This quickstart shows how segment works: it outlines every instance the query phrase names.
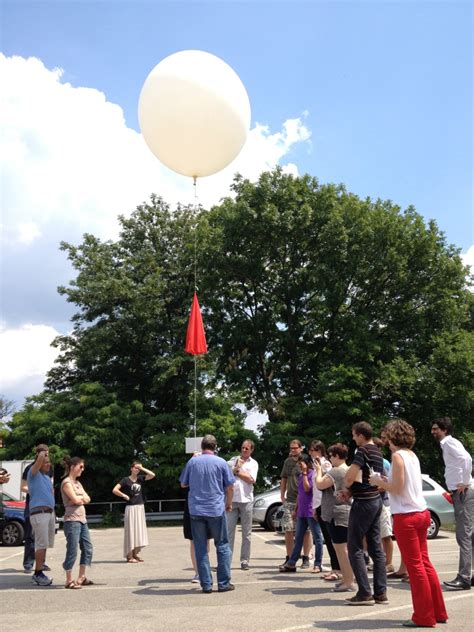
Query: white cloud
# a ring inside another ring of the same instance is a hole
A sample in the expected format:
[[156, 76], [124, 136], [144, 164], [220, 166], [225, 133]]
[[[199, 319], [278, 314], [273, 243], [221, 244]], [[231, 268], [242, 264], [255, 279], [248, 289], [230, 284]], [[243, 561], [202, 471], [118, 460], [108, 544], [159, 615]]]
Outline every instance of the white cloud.
[[468, 249], [466, 253], [462, 253], [461, 255], [464, 265], [470, 266], [471, 268], [471, 272], [474, 273], [474, 245], [471, 245]]
[[58, 333], [53, 327], [45, 325], [35, 325], [27, 324], [19, 328], [13, 329], [1, 328], [0, 333], [0, 354], [2, 358], [0, 365], [0, 388], [2, 393], [8, 397], [8, 393], [27, 395], [40, 391], [47, 371], [51, 368], [59, 351], [51, 347], [51, 343]]
[[[474, 245], [471, 245], [468, 249], [466, 253], [461, 253], [461, 258], [464, 264], [465, 265], [470, 267], [470, 274], [474, 276]], [[470, 289], [473, 293], [474, 291], [474, 285], [469, 285]]]
[[[115, 238], [118, 230], [117, 214], [128, 215], [153, 192], [161, 196], [171, 204], [192, 202], [194, 193], [191, 180], [175, 174], [162, 165], [151, 153], [139, 133], [127, 127], [121, 107], [108, 101], [103, 93], [98, 90], [62, 83], [62, 69], [47, 69], [41, 60], [34, 58], [6, 57], [0, 53], [0, 83], [2, 90], [0, 113], [0, 143], [1, 203], [4, 263], [3, 277], [10, 292], [8, 306], [15, 322], [7, 322], [1, 332], [2, 356], [1, 380], [5, 395], [19, 397], [40, 391], [46, 371], [52, 366], [57, 351], [48, 346], [58, 332], [41, 317], [48, 301], [57, 311], [57, 297], [47, 293], [38, 294], [39, 279], [52, 293], [56, 285], [63, 282], [67, 266], [57, 253], [57, 243], [60, 239], [75, 240], [85, 231], [104, 239]], [[286, 172], [297, 174], [294, 163], [284, 164], [284, 157], [299, 143], [309, 143], [310, 134], [303, 117], [285, 120], [280, 131], [272, 132], [267, 125], [258, 124], [250, 131], [247, 143], [236, 160], [223, 171], [198, 182], [198, 201], [207, 208], [229, 194], [229, 187], [236, 171], [253, 181], [263, 172], [280, 163]], [[12, 287], [17, 295], [12, 297]]]
[[[80, 232], [89, 231], [103, 238], [116, 237], [118, 213], [127, 215], [154, 191], [170, 203], [193, 201], [193, 189], [191, 180], [175, 174], [162, 165], [150, 152], [139, 133], [127, 127], [121, 107], [107, 101], [105, 95], [97, 90], [62, 83], [61, 69], [50, 70], [37, 58], [6, 57], [0, 54], [0, 82], [3, 98], [0, 122], [4, 131], [0, 142], [0, 164], [3, 174], [3, 193], [2, 200], [5, 234], [16, 235], [16, 239], [25, 243], [39, 237], [47, 225], [73, 226]], [[198, 182], [199, 201], [205, 206], [211, 205], [229, 193], [229, 186], [236, 171], [251, 179], [256, 179], [263, 170], [271, 169], [282, 160], [295, 144], [308, 141], [311, 134], [300, 118], [285, 120], [281, 131], [272, 134], [267, 126], [258, 124], [251, 130], [246, 145], [237, 159], [223, 171]], [[36, 231], [26, 232], [21, 226], [36, 226]], [[289, 170], [294, 174], [295, 168], [293, 164]]]
[[33, 222], [25, 222], [19, 224], [18, 227], [17, 240], [19, 243], [27, 245], [31, 243], [37, 238], [41, 236], [41, 232], [37, 224]]

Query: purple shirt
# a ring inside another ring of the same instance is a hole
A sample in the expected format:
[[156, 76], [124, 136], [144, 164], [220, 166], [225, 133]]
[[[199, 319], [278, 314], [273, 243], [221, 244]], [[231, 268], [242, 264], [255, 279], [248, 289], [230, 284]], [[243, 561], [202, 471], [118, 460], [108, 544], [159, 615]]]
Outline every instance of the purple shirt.
[[296, 517], [313, 517], [313, 511], [312, 503], [313, 493], [313, 483], [314, 471], [311, 469], [307, 469], [307, 479], [310, 486], [309, 491], [305, 491], [303, 483], [304, 477], [300, 474], [297, 479], [297, 487], [298, 491], [297, 502], [297, 510]]

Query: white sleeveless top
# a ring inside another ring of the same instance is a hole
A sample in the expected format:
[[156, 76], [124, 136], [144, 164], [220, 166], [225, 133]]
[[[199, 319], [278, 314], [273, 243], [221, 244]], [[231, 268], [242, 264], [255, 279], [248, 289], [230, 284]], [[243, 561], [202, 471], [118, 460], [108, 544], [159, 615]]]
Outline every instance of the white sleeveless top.
[[[390, 505], [392, 514], [402, 514], [416, 512], [421, 512], [427, 509], [427, 505], [422, 493], [422, 479], [420, 465], [418, 458], [415, 454], [410, 451], [403, 449], [396, 451], [403, 458], [405, 469], [405, 483], [404, 488], [400, 494], [389, 493]], [[393, 466], [388, 479], [391, 483], [392, 479]]]

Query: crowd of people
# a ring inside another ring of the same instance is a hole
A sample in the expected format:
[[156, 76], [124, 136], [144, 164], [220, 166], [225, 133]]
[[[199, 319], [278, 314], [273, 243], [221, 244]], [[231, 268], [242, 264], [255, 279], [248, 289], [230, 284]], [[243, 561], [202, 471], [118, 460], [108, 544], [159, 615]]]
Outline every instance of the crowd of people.
[[[353, 594], [344, 599], [349, 606], [370, 606], [389, 603], [387, 589], [388, 579], [401, 579], [410, 583], [413, 609], [412, 617], [401, 624], [405, 627], [433, 627], [448, 620], [440, 580], [428, 554], [427, 538], [430, 516], [423, 494], [420, 462], [412, 449], [415, 443], [415, 430], [405, 420], [395, 419], [387, 423], [380, 438], [374, 437], [372, 427], [364, 420], [353, 425], [352, 438], [357, 446], [350, 465], [346, 463], [349, 448], [338, 441], [327, 449], [321, 441], [312, 441], [307, 455], [299, 438], [289, 443], [289, 455], [283, 463], [280, 487], [284, 510], [282, 521], [287, 554], [278, 571], [286, 573], [309, 568], [310, 551], [314, 543], [313, 574], [323, 574], [323, 579], [334, 584], [333, 592]], [[188, 490], [187, 537], [192, 540], [196, 574], [193, 581], [199, 581], [204, 594], [213, 593], [213, 580], [209, 557], [209, 540], [214, 539], [217, 556], [217, 591], [224, 592], [235, 590], [231, 580], [231, 565], [238, 517], [242, 522], [241, 570], [250, 569], [252, 498], [258, 465], [252, 456], [253, 444], [247, 440], [242, 446], [241, 454], [227, 463], [216, 455], [216, 438], [208, 434], [202, 441], [202, 451], [189, 460], [180, 477], [181, 486]], [[453, 580], [443, 582], [446, 590], [470, 590], [474, 583], [473, 570], [474, 546], [474, 482], [472, 476], [472, 457], [460, 442], [452, 436], [452, 424], [448, 417], [432, 421], [432, 434], [440, 443], [445, 464], [445, 481], [453, 499], [456, 527], [456, 537], [460, 550], [458, 575]], [[396, 572], [393, 566], [392, 518], [394, 532], [403, 562]], [[323, 539], [330, 557], [331, 567], [326, 573], [322, 563]], [[383, 457], [384, 446], [391, 451], [391, 463]], [[373, 570], [372, 587], [369, 577], [369, 570]]]
[[[427, 537], [430, 515], [423, 496], [420, 463], [414, 451], [415, 431], [405, 420], [395, 419], [386, 424], [379, 439], [374, 437], [372, 427], [364, 420], [353, 425], [352, 434], [356, 447], [351, 463], [347, 465], [348, 447], [339, 441], [327, 449], [321, 441], [312, 441], [306, 454], [299, 438], [289, 442], [289, 454], [282, 466], [280, 487], [283, 510], [282, 522], [287, 555], [278, 572], [291, 573], [310, 568], [311, 550], [314, 544], [314, 560], [311, 572], [332, 583], [335, 593], [352, 593], [344, 600], [350, 606], [369, 606], [388, 603], [388, 579], [401, 579], [410, 583], [413, 608], [412, 618], [402, 624], [406, 627], [432, 627], [448, 619], [439, 578], [428, 554]], [[184, 521], [184, 537], [189, 540], [194, 572], [193, 583], [199, 582], [204, 595], [213, 593], [213, 575], [209, 558], [209, 541], [214, 540], [217, 558], [217, 591], [226, 592], [236, 589], [231, 580], [231, 567], [237, 523], [241, 523], [240, 569], [247, 572], [251, 565], [251, 545], [253, 494], [259, 466], [253, 455], [255, 446], [251, 440], [244, 440], [239, 455], [227, 461], [217, 456], [217, 442], [213, 435], [202, 438], [201, 451], [189, 459], [179, 478], [181, 486], [187, 493]], [[472, 476], [472, 458], [460, 441], [452, 436], [452, 425], [449, 417], [432, 421], [431, 433], [440, 442], [445, 466], [445, 482], [453, 498], [457, 542], [460, 550], [458, 574], [453, 580], [444, 582], [445, 590], [470, 590], [473, 585], [474, 517], [474, 482]], [[35, 447], [35, 461], [24, 470], [22, 491], [26, 491], [24, 568], [26, 573], [33, 572], [32, 581], [39, 586], [49, 586], [53, 580], [47, 576], [46, 551], [54, 546], [55, 526], [53, 476], [47, 444]], [[78, 589], [94, 583], [86, 574], [92, 562], [93, 550], [85, 509], [90, 499], [79, 480], [85, 468], [85, 459], [76, 456], [63, 459], [64, 474], [60, 486], [64, 509], [64, 533], [66, 538], [65, 589]], [[156, 475], [134, 460], [129, 475], [118, 482], [111, 491], [126, 502], [124, 521], [124, 557], [128, 563], [142, 563], [141, 551], [148, 543], [144, 507], [143, 484]], [[392, 519], [394, 532], [403, 562], [396, 572], [393, 566]], [[330, 568], [323, 567], [323, 541], [329, 554]], [[72, 576], [79, 549], [80, 556], [77, 578]], [[382, 450], [385, 446], [391, 453], [391, 462], [384, 458]], [[8, 482], [8, 473], [1, 472], [1, 482]], [[368, 576], [373, 570], [372, 585]]]

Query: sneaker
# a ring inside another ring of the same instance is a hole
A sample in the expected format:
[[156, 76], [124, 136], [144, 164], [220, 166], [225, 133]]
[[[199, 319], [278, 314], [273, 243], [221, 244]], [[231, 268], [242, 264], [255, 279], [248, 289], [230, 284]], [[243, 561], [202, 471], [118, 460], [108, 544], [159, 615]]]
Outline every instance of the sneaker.
[[279, 571], [282, 572], [296, 572], [296, 565], [292, 566], [285, 563], [279, 567]]
[[242, 561], [241, 564], [241, 570], [248, 571], [249, 569], [249, 563], [246, 561]]
[[218, 588], [218, 592], [220, 593], [224, 592], [233, 591], [235, 590], [235, 586], [231, 583], [230, 582], [227, 586], [221, 587]]
[[374, 598], [375, 603], [380, 604], [389, 604], [389, 601], [387, 596], [386, 593], [384, 593], [377, 596], [375, 595], [373, 596]]
[[43, 564], [42, 571], [45, 572], [50, 572], [51, 570], [51, 569], [47, 564]]
[[197, 574], [196, 573], [192, 579], [191, 578], [191, 583], [199, 583], [200, 579], [199, 581], [199, 575]]
[[25, 566], [23, 571], [25, 574], [29, 574], [33, 572], [33, 566]]
[[53, 580], [54, 579], [47, 577], [41, 570], [39, 573], [35, 573], [32, 577], [32, 583], [35, 583], [36, 585], [43, 586], [48, 586], [52, 584]]
[[346, 598], [345, 602], [349, 605], [358, 606], [373, 606], [375, 603], [374, 597], [370, 595], [371, 596], [363, 596], [355, 595], [354, 597], [350, 598]]
[[300, 567], [300, 568], [304, 569], [308, 569], [310, 567], [310, 563], [309, 556], [305, 556], [303, 555], [301, 559], [302, 559], [302, 561]]

